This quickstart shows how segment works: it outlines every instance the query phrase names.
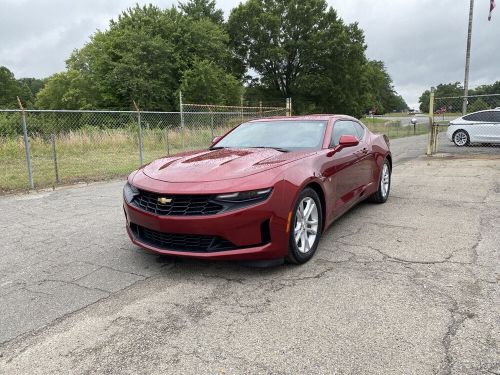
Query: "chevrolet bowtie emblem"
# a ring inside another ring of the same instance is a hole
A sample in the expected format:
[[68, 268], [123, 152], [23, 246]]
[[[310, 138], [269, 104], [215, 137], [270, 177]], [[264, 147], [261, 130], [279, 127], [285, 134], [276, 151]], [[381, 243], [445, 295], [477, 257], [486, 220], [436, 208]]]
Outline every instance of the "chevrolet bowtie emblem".
[[161, 197], [159, 198], [158, 199], [158, 203], [163, 204], [163, 205], [168, 204], [172, 202], [172, 199], [170, 198]]

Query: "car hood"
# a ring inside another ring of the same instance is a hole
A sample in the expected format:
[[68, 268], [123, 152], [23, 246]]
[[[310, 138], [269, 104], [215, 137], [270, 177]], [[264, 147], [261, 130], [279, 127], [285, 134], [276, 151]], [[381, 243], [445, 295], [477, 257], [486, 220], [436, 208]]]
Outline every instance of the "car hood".
[[208, 150], [186, 153], [166, 158], [156, 160], [144, 167], [143, 171], [145, 175], [151, 178], [167, 182], [207, 182], [241, 178], [275, 168], [305, 157], [311, 154], [311, 152], [293, 152], [285, 153], [272, 149], [220, 149], [218, 150]]

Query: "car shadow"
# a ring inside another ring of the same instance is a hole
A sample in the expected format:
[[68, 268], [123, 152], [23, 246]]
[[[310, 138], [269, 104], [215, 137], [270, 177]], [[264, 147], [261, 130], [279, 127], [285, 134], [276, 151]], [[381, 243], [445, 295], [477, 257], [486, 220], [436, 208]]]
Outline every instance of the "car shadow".
[[[303, 265], [298, 265], [281, 261], [279, 264], [270, 264], [240, 261], [226, 261], [197, 259], [155, 254], [145, 251], [160, 269], [160, 274], [164, 276], [171, 275], [175, 271], [187, 275], [199, 274], [202, 275], [212, 275], [212, 277], [222, 277], [229, 280], [238, 280], [267, 277], [272, 278], [277, 275], [289, 273], [293, 274], [305, 272], [309, 272], [317, 266], [317, 262], [322, 262], [316, 253], [312, 260]], [[374, 205], [374, 203], [366, 202], [361, 202], [335, 221], [324, 233], [321, 241], [328, 241], [329, 235], [333, 230], [336, 223], [341, 224], [344, 220], [349, 220], [356, 216], [359, 211], [369, 205]], [[324, 247], [317, 249], [324, 252]], [[137, 248], [139, 252], [144, 251], [139, 248]]]

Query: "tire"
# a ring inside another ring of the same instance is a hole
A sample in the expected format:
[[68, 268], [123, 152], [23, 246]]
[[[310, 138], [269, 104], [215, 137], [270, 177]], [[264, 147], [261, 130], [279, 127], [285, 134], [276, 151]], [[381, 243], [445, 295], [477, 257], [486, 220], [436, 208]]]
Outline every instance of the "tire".
[[[312, 188], [305, 188], [298, 196], [294, 207], [290, 225], [289, 242], [289, 251], [286, 260], [291, 263], [302, 264], [311, 259], [316, 251], [320, 240], [323, 226], [323, 218], [321, 202], [317, 193]], [[302, 213], [305, 209], [309, 211], [303, 221], [300, 221]], [[313, 206], [309, 206], [311, 203]]]
[[386, 158], [382, 166], [382, 167], [379, 179], [377, 192], [373, 194], [370, 198], [371, 201], [377, 203], [385, 203], [389, 197], [391, 184], [391, 179], [392, 171], [390, 163]]
[[456, 131], [453, 135], [453, 142], [456, 146], [460, 147], [467, 146], [470, 144], [470, 138], [468, 133], [464, 130], [461, 129]]

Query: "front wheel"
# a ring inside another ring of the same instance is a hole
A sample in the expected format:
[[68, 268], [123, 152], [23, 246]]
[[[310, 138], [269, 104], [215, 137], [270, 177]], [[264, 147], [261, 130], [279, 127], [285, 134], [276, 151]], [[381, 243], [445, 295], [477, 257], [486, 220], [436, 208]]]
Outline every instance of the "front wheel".
[[459, 130], [455, 132], [453, 136], [453, 142], [454, 142], [456, 146], [460, 147], [468, 145], [470, 141], [469, 136], [467, 132], [463, 130]]
[[299, 195], [293, 211], [290, 228], [289, 239], [289, 253], [286, 259], [292, 263], [301, 264], [306, 262], [312, 258], [318, 246], [321, 235], [323, 224], [323, 220], [321, 202], [316, 192], [310, 188], [305, 188]]
[[391, 181], [391, 167], [389, 161], [386, 159], [384, 162], [380, 175], [379, 184], [377, 192], [371, 196], [371, 200], [376, 203], [385, 203], [389, 196]]

